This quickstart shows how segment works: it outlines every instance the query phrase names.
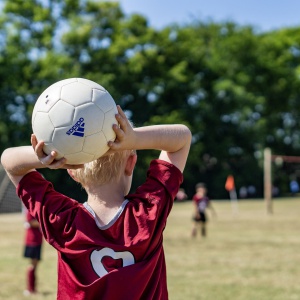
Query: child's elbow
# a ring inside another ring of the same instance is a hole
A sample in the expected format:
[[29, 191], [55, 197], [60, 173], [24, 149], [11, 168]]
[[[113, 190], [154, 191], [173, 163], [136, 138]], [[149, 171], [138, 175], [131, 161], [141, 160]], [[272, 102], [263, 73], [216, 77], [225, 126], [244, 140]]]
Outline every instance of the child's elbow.
[[1, 164], [6, 171], [6, 172], [11, 173], [12, 171], [12, 164], [15, 160], [14, 156], [13, 158], [12, 148], [8, 148], [4, 150], [1, 156]]
[[186, 125], [182, 125], [183, 127], [184, 135], [186, 143], [187, 144], [191, 144], [192, 138], [192, 134], [190, 129]]
[[4, 150], [1, 156], [1, 164], [4, 168], [5, 170], [6, 168], [6, 166], [8, 154], [8, 149]]

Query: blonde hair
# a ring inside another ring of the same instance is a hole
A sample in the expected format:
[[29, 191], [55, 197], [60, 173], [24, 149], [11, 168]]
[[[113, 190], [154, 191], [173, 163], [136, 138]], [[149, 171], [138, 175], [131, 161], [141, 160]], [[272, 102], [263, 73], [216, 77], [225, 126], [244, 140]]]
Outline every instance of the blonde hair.
[[71, 171], [76, 178], [79, 183], [84, 187], [89, 184], [94, 184], [101, 185], [115, 181], [119, 180], [122, 174], [123, 167], [126, 162], [126, 158], [133, 152], [130, 150], [123, 150], [125, 151], [120, 151], [107, 155], [101, 157], [91, 162], [84, 164], [84, 167], [82, 169], [78, 169]]

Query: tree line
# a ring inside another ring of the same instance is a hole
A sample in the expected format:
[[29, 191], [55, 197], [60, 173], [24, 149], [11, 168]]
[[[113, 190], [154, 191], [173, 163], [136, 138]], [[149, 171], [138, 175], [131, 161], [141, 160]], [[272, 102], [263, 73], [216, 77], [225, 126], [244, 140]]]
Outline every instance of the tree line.
[[[190, 197], [193, 193], [195, 184], [200, 181], [206, 182], [211, 198], [229, 198], [224, 186], [228, 174], [234, 175], [237, 187], [252, 185], [256, 187], [258, 197], [263, 195], [263, 149], [269, 146], [275, 154], [298, 155], [300, 147], [299, 117], [300, 55], [300, 27], [288, 28], [267, 32], [258, 32], [253, 26], [240, 26], [233, 22], [205, 22], [199, 19], [186, 24], [174, 24], [158, 30], [150, 26], [146, 18], [138, 14], [125, 15], [118, 2], [66, 0], [28, 0], [2, 1], [0, 16], [0, 151], [10, 146], [28, 144], [31, 131], [31, 114], [36, 99], [43, 90], [56, 81], [71, 77], [81, 77], [93, 80], [104, 86], [137, 126], [161, 123], [183, 123], [189, 126], [193, 134], [192, 146], [185, 172], [184, 186]], [[287, 191], [290, 176], [297, 176], [297, 166], [284, 163], [273, 170], [273, 181], [283, 193]], [[144, 171], [153, 155], [158, 155], [150, 151], [144, 151], [139, 154], [139, 164], [135, 171], [136, 175], [133, 185], [138, 186], [144, 179]], [[63, 193], [70, 183], [65, 171], [44, 172]], [[72, 193], [79, 193], [82, 200], [85, 194], [79, 188]]]

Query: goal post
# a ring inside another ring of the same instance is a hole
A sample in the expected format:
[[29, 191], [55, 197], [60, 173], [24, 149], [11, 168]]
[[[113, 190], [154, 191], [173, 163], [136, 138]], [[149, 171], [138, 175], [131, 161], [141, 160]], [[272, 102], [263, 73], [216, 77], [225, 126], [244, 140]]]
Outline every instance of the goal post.
[[272, 158], [271, 149], [269, 148], [265, 148], [264, 151], [264, 198], [266, 205], [267, 212], [268, 214], [272, 214], [273, 212], [272, 199]]
[[277, 155], [273, 155], [270, 148], [265, 148], [264, 151], [264, 198], [266, 205], [267, 213], [271, 214], [273, 213], [272, 194], [272, 187], [273, 189], [272, 180], [272, 162], [279, 163], [285, 162], [288, 163], [300, 163], [300, 156], [295, 156]]

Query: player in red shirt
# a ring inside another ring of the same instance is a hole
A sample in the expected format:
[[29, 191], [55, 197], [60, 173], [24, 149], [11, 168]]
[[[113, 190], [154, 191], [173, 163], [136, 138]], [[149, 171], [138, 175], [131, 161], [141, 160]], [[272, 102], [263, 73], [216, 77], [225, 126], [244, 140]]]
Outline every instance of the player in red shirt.
[[208, 208], [210, 208], [214, 214], [216, 214], [209, 198], [207, 195], [207, 189], [205, 184], [203, 183], [198, 183], [196, 186], [196, 192], [192, 199], [194, 205], [195, 211], [193, 221], [194, 219], [194, 225], [192, 231], [192, 236], [196, 238], [198, 228], [200, 228], [200, 230], [202, 237], [206, 237], [206, 225], [207, 221], [206, 210]]
[[26, 221], [24, 224], [26, 231], [25, 238], [25, 242], [24, 257], [30, 259], [30, 264], [27, 270], [26, 276], [27, 280], [27, 288], [24, 292], [25, 295], [30, 295], [28, 294], [36, 293], [36, 285], [37, 279], [36, 272], [38, 264], [41, 258], [42, 237], [42, 233], [41, 233], [39, 224], [35, 218], [31, 215], [26, 208]]
[[[2, 163], [17, 189], [18, 194], [27, 208], [39, 221], [43, 235], [48, 242], [58, 251], [58, 289], [57, 298], [62, 300], [75, 299], [120, 299], [124, 300], [157, 299], [168, 299], [165, 258], [163, 248], [163, 233], [174, 199], [183, 180], [183, 173], [191, 142], [191, 132], [185, 125], [162, 125], [133, 128], [119, 106], [116, 118], [119, 124], [113, 126], [117, 136], [115, 142], [109, 142], [110, 149], [107, 155], [83, 166], [69, 166], [65, 159], [55, 160], [56, 154], [54, 150], [49, 156], [43, 153], [43, 141], [37, 142], [34, 134], [31, 139], [33, 148], [29, 146], [6, 149], [1, 157]], [[67, 168], [70, 175], [84, 187], [88, 195], [86, 203], [82, 204], [54, 190], [52, 184], [44, 179], [35, 169], [44, 167], [53, 169]], [[152, 149], [161, 150], [159, 158], [152, 161], [148, 170], [146, 181], [133, 194], [128, 194], [131, 186], [133, 172], [137, 158], [135, 150]]]

